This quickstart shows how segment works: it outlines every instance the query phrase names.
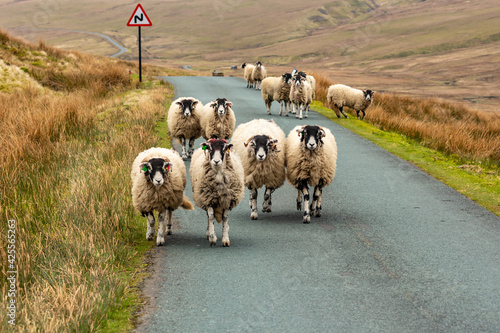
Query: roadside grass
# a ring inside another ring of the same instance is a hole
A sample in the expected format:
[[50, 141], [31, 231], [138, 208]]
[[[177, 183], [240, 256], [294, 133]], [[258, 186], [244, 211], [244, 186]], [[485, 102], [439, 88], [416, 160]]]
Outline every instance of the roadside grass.
[[365, 121], [357, 120], [354, 116], [349, 119], [338, 119], [334, 111], [323, 106], [321, 102], [315, 101], [311, 106], [311, 108], [338, 124], [371, 141], [395, 155], [414, 164], [430, 175], [446, 184], [490, 211], [500, 217], [500, 169], [493, 164], [488, 163], [484, 166], [481, 162], [467, 161], [456, 155], [452, 156], [424, 146], [417, 141], [405, 135], [391, 131], [384, 131]]
[[[15, 258], [13, 266], [17, 269], [15, 327], [9, 325], [6, 306], [0, 308], [0, 331], [35, 332], [110, 332], [125, 331], [133, 327], [129, 319], [142, 302], [137, 286], [143, 277], [144, 253], [153, 246], [144, 238], [144, 221], [131, 204], [130, 164], [140, 151], [159, 144], [157, 121], [165, 112], [165, 106], [173, 92], [164, 84], [150, 79], [149, 72], [144, 72], [147, 78], [142, 85], [127, 73], [130, 63], [53, 49], [41, 43], [37, 45], [26, 43], [0, 31], [0, 57], [6, 60], [3, 66], [17, 78], [24, 75], [15, 88], [0, 93], [0, 145], [0, 215], [2, 220], [16, 220]], [[7, 279], [1, 279], [0, 286], [2, 304], [9, 304]], [[7, 223], [0, 223], [0, 244], [7, 244]], [[2, 245], [0, 249], [0, 262], [8, 263], [7, 247]], [[1, 264], [2, 277], [7, 275], [8, 265]]]

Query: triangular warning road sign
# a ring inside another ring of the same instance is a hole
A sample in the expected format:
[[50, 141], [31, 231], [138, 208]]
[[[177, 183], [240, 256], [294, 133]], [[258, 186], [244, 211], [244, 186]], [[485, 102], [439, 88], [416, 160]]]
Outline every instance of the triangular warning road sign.
[[142, 4], [138, 4], [127, 24], [127, 26], [152, 26], [152, 23], [141, 5]]

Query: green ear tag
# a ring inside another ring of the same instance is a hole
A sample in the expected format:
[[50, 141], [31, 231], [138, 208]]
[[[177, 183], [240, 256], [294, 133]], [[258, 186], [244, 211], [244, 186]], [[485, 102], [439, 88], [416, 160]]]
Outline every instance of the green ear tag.
[[149, 171], [148, 170], [147, 166], [143, 166], [143, 168], [141, 170], [145, 172]]
[[203, 145], [202, 148], [203, 152], [204, 151], [207, 149], [207, 145]]

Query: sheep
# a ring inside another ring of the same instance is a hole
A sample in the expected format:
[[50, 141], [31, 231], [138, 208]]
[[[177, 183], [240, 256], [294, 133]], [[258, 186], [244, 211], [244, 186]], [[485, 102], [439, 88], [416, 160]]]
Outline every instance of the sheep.
[[165, 224], [167, 235], [172, 234], [172, 212], [180, 206], [187, 210], [193, 210], [194, 208], [192, 204], [184, 194], [184, 190], [186, 185], [186, 168], [179, 154], [173, 150], [154, 147], [139, 153], [133, 162], [131, 171], [132, 189], [132, 197], [133, 205], [142, 215], [147, 218], [148, 223], [146, 235], [146, 240], [153, 240], [155, 233], [155, 218], [153, 212], [155, 210], [159, 212], [158, 217], [158, 233], [156, 241], [157, 246], [163, 245], [165, 241]]
[[[309, 105], [312, 101], [312, 89], [310, 84], [302, 75], [296, 75], [292, 78], [293, 82], [290, 91], [290, 102], [292, 103], [293, 113], [295, 113], [297, 118], [302, 119], [302, 112], [305, 108], [305, 118], [309, 117], [308, 116]], [[298, 112], [295, 110], [297, 106], [299, 110]]]
[[285, 180], [285, 150], [286, 138], [285, 134], [279, 126], [272, 120], [256, 119], [240, 125], [236, 129], [232, 141], [235, 150], [241, 159], [244, 168], [245, 186], [250, 190], [250, 197], [251, 219], [255, 221], [258, 217], [257, 208], [257, 190], [263, 186], [266, 186], [262, 208], [263, 212], [272, 212], [271, 194], [278, 188], [282, 186]]
[[[194, 141], [201, 136], [200, 115], [198, 110], [202, 109], [202, 104], [199, 100], [192, 97], [182, 97], [173, 101], [168, 111], [167, 118], [168, 127], [171, 135], [179, 141], [182, 147], [182, 159], [187, 160], [192, 154], [194, 150]], [[186, 140], [189, 140], [189, 150], [186, 155]]]
[[316, 81], [314, 77], [315, 76], [309, 75], [302, 71], [298, 71], [297, 74], [302, 76], [310, 83], [312, 90], [312, 99], [316, 98], [315, 97], [316, 85]]
[[343, 107], [346, 106], [355, 110], [357, 114], [357, 118], [360, 119], [360, 111], [363, 115], [362, 120], [366, 115], [365, 111], [371, 104], [375, 92], [371, 90], [360, 90], [341, 84], [330, 85], [328, 89], [327, 97], [327, 101], [330, 106], [335, 112], [338, 118], [341, 118], [340, 112], [346, 118], [348, 118], [347, 114], [344, 112]]
[[288, 108], [290, 104], [290, 91], [291, 87], [292, 77], [290, 73], [286, 73], [279, 77], [268, 77], [263, 80], [261, 86], [261, 91], [262, 97], [266, 105], [267, 111], [270, 116], [271, 112], [270, 110], [273, 100], [279, 101], [280, 105], [280, 111], [279, 115], [281, 116], [283, 111], [283, 104], [285, 108], [285, 116], [288, 116]]
[[260, 91], [261, 87], [261, 81], [267, 77], [267, 71], [260, 61], [258, 61], [253, 69], [252, 74], [252, 79], [254, 80], [255, 84], [255, 89]]
[[253, 88], [254, 82], [252, 75], [253, 70], [255, 66], [251, 64], [244, 63], [240, 66], [244, 69], [244, 78], [247, 82], [247, 88]]
[[235, 128], [236, 120], [234, 112], [231, 107], [232, 103], [225, 98], [218, 98], [213, 101], [205, 105], [201, 117], [200, 116], [201, 134], [205, 140], [213, 138], [223, 139], [227, 140], [231, 138]]
[[206, 234], [211, 246], [216, 245], [217, 238], [214, 228], [214, 217], [218, 223], [222, 223], [222, 243], [224, 247], [230, 246], [229, 234], [228, 215], [229, 211], [238, 205], [244, 196], [244, 172], [243, 167], [237, 153], [233, 152], [233, 144], [228, 144], [226, 140], [211, 139], [201, 144], [201, 147], [194, 152], [190, 168], [190, 174], [194, 200], [196, 205], [207, 212], [208, 220], [207, 232]]
[[[329, 129], [318, 126], [307, 126], [297, 126], [290, 132], [287, 138], [286, 148], [287, 180], [298, 190], [297, 203], [297, 210], [301, 210], [302, 206], [302, 193], [304, 197], [304, 210], [303, 223], [310, 223], [310, 212], [312, 211], [316, 217], [320, 217], [322, 208], [322, 189], [333, 181], [336, 170], [337, 148], [336, 141]], [[308, 184], [314, 187], [312, 204], [309, 208], [309, 191]]]

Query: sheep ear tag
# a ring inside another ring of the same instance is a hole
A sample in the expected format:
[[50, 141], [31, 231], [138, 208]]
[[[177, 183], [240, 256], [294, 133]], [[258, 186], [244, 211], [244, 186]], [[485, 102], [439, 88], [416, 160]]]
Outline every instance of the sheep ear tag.
[[202, 144], [202, 150], [205, 151], [206, 151], [206, 150], [208, 146], [204, 144], [203, 146]]
[[141, 169], [142, 171], [147, 172], [148, 170], [148, 168], [145, 164]]

